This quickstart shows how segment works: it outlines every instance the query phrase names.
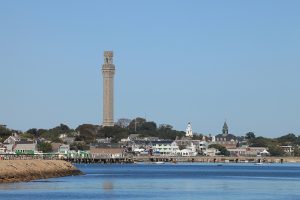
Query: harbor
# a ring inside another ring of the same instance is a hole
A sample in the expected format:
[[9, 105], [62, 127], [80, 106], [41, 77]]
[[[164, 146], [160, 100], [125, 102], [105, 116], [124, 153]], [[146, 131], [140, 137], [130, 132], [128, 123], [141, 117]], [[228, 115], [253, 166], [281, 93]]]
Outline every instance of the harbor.
[[107, 164], [120, 163], [155, 163], [159, 162], [168, 163], [174, 163], [174, 164], [183, 162], [184, 163], [192, 162], [199, 163], [300, 163], [300, 158], [290, 157], [233, 157], [184, 157], [150, 156], [152, 157], [144, 156], [140, 156], [138, 157], [134, 157], [112, 158], [68, 158], [64, 160], [74, 163], [84, 163], [88, 164], [97, 163]]
[[231, 157], [217, 156], [213, 157], [199, 156], [190, 157], [174, 156], [140, 156], [142, 155], [136, 156], [129, 155], [127, 156], [120, 156], [116, 157], [111, 155], [100, 155], [96, 156], [86, 155], [85, 157], [75, 156], [69, 157], [56, 154], [46, 154], [30, 155], [26, 154], [22, 155], [8, 154], [0, 154], [0, 160], [63, 160], [72, 163], [80, 163], [91, 164], [95, 163], [108, 164], [119, 163], [123, 164], [130, 163], [153, 163], [157, 162], [170, 163], [177, 163], [181, 162], [185, 163], [187, 162], [210, 163], [300, 163], [300, 157]]
[[126, 200], [153, 199], [157, 200], [180, 199], [198, 200], [204, 198], [208, 200], [224, 199], [237, 200], [270, 199], [274, 200], [289, 199], [299, 199], [300, 195], [299, 189], [300, 173], [300, 168], [299, 164], [265, 164], [261, 165], [249, 164], [222, 164], [190, 163], [162, 164], [145, 163], [141, 164], [76, 164], [74, 165], [86, 175], [79, 176], [73, 176], [54, 178], [43, 180], [39, 180], [28, 182], [21, 182], [10, 184], [0, 184], [0, 189], [1, 199], [28, 200], [36, 199], [43, 200], [67, 200], [82, 199], [96, 200], [119, 199]]

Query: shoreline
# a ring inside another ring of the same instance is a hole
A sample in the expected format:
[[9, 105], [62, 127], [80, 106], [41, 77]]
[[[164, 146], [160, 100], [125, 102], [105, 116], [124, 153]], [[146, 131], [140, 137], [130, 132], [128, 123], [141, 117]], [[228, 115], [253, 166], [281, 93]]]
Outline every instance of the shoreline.
[[124, 164], [129, 163], [127, 164], [134, 163], [154, 163], [158, 162], [173, 163], [181, 162], [202, 163], [300, 163], [300, 157], [222, 157], [224, 156], [208, 157], [199, 156], [195, 157], [186, 157], [166, 156], [137, 156], [133, 157], [128, 157], [106, 158], [81, 158], [66, 159], [67, 161], [72, 163], [91, 164], [95, 163], [106, 164], [111, 164], [115, 163]]
[[153, 157], [149, 158], [143, 157], [135, 158], [135, 161], [139, 162], [143, 161], [160, 162], [160, 161], [167, 162], [184, 162], [213, 163], [299, 163], [300, 161], [300, 157], [242, 157], [244, 156], [237, 157], [225, 157], [221, 156], [209, 157], [198, 156], [200, 157]]
[[80, 175], [84, 174], [70, 163], [65, 161], [59, 160], [0, 160], [0, 183], [26, 182], [39, 179], [55, 178], [60, 177], [76, 175]]

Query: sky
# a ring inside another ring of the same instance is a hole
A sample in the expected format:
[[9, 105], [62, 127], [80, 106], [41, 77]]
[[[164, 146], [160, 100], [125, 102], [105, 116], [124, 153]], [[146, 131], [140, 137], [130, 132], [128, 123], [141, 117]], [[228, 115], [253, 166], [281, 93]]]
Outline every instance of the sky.
[[115, 84], [115, 119], [142, 117], [160, 124], [172, 124], [176, 130], [185, 130], [190, 121], [195, 132], [215, 135], [220, 133], [225, 119], [228, 124], [230, 134], [243, 135], [250, 131], [260, 136], [275, 137], [289, 133], [300, 134], [300, 55], [300, 1], [282, 1], [270, 0], [234, 1], [162, 0], [141, 1], [137, 0], [75, 1], [14, 1], [0, 1], [0, 124], [5, 124], [11, 128], [25, 131], [31, 128], [51, 128], [63, 123], [73, 128], [83, 123], [102, 124], [102, 82], [101, 67], [103, 63], [103, 51], [108, 50], [114, 51], [114, 63], [116, 67]]

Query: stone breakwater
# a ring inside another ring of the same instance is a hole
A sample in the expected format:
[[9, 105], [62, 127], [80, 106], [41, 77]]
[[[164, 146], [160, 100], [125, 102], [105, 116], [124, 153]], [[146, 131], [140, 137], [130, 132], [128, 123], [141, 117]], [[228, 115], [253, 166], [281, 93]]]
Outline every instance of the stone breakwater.
[[43, 179], [59, 177], [74, 175], [81, 175], [82, 173], [70, 163], [65, 161], [59, 160], [0, 160], [0, 183], [7, 183], [14, 182], [29, 181], [39, 179]]

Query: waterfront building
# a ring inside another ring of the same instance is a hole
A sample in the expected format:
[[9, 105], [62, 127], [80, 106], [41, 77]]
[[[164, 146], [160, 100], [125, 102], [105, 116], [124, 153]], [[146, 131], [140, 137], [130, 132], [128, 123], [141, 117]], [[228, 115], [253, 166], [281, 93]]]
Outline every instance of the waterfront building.
[[69, 151], [68, 151], [66, 155], [64, 154], [65, 155], [60, 155], [61, 158], [66, 156], [67, 158], [78, 159], [90, 158], [91, 156], [90, 157], [90, 153], [89, 151], [85, 151], [77, 150], [79, 151], [71, 150]]
[[5, 148], [5, 152], [9, 154], [13, 153], [20, 154], [34, 154], [37, 150], [37, 142], [32, 140], [26, 139], [21, 139], [19, 135], [17, 133], [13, 133], [12, 136], [10, 136], [4, 141], [3, 146]]
[[204, 141], [201, 141], [199, 144], [199, 145], [198, 149], [200, 153], [202, 153], [207, 150], [209, 145], [208, 142]]
[[63, 144], [59, 146], [58, 153], [63, 154], [67, 154], [70, 150], [70, 145], [66, 144]]
[[184, 148], [189, 148], [187, 147], [195, 146], [197, 152], [201, 154], [202, 154], [203, 150], [207, 148], [209, 143], [205, 142], [207, 141], [197, 140], [193, 140], [192, 138], [188, 137], [183, 137], [179, 139], [178, 136], [175, 140], [175, 141], [179, 147]]
[[219, 154], [221, 152], [217, 149], [213, 148], [208, 148], [204, 150], [203, 153], [204, 156], [208, 156], [213, 157]]
[[115, 66], [113, 63], [113, 52], [111, 51], [105, 51], [104, 54], [104, 63], [102, 67], [103, 85], [103, 127], [108, 126], [114, 126], [114, 84]]
[[293, 147], [289, 145], [284, 145], [286, 146], [279, 146], [282, 148], [286, 155], [291, 156], [293, 155], [294, 151]]
[[127, 141], [126, 145], [130, 152], [130, 148], [132, 152], [133, 151], [136, 149], [148, 149], [152, 148], [152, 143], [151, 141], [141, 140], [136, 140], [128, 142]]
[[179, 150], [177, 153], [177, 156], [188, 157], [193, 157], [197, 156], [198, 153], [190, 149], [181, 149], [183, 150]]
[[264, 156], [269, 155], [269, 153], [265, 147], [239, 147], [237, 148], [230, 148], [226, 149], [230, 152], [230, 156], [236, 157], [239, 156], [253, 157], [260, 156]]
[[13, 149], [13, 151], [17, 154], [28, 154], [32, 155], [37, 152], [37, 144], [36, 142], [26, 141], [20, 141], [16, 143]]
[[270, 156], [270, 154], [267, 150], [263, 150], [265, 151], [260, 152], [260, 156]]
[[179, 150], [179, 148], [176, 142], [174, 141], [153, 141], [152, 144], [153, 144], [152, 147], [154, 153], [158, 153], [162, 155], [176, 155]]
[[124, 148], [115, 148], [105, 147], [101, 148], [91, 147], [90, 150], [90, 154], [91, 158], [97, 159], [98, 158], [119, 158], [123, 157], [124, 152]]
[[90, 153], [90, 151], [78, 150], [76, 153], [77, 158], [82, 158], [80, 159], [87, 158], [91, 158]]

